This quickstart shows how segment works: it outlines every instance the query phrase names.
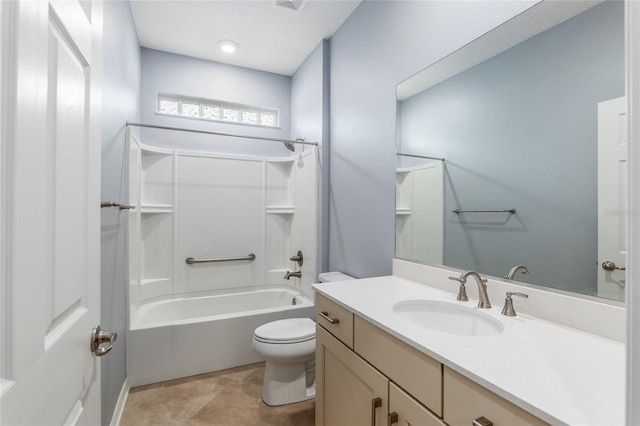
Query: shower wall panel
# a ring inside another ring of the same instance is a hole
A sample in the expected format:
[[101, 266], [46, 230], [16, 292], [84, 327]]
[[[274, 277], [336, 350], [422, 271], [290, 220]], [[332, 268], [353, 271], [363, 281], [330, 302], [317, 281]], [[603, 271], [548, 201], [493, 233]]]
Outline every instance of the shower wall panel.
[[[264, 236], [264, 198], [263, 171], [264, 163], [262, 159], [236, 159], [178, 156], [177, 209], [177, 244], [175, 293], [228, 289], [264, 284]], [[186, 257], [207, 258], [245, 256], [253, 252], [256, 256], [255, 261], [235, 261], [187, 265], [185, 261]]]

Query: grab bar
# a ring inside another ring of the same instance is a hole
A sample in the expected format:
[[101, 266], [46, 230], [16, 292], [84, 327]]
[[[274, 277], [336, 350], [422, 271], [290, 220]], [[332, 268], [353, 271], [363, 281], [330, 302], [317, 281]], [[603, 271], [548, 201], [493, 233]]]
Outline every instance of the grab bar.
[[108, 207], [119, 207], [120, 210], [131, 209], [135, 209], [135, 206], [124, 204], [113, 202], [101, 202], [100, 206], [101, 208]]
[[234, 261], [242, 261], [247, 260], [251, 261], [255, 260], [256, 255], [252, 253], [246, 256], [236, 257], [207, 258], [197, 258], [189, 257], [184, 261], [188, 264], [203, 263], [219, 262]]
[[459, 210], [461, 209], [452, 210], [452, 212], [457, 214], [462, 213], [508, 213], [515, 214], [517, 209], [513, 208], [512, 209], [498, 210]]

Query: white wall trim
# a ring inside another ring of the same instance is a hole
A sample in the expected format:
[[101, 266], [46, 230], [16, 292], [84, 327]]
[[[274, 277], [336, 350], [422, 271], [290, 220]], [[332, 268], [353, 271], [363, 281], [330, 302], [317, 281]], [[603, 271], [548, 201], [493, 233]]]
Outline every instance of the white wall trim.
[[127, 378], [125, 380], [122, 387], [113, 413], [111, 419], [110, 426], [119, 426], [121, 420], [125, 405], [128, 395], [130, 387]]
[[627, 413], [626, 424], [633, 425], [640, 424], [640, 339], [637, 334], [640, 330], [640, 290], [633, 287], [640, 282], [640, 75], [640, 2], [632, 0], [626, 0], [625, 7], [626, 81], [628, 116], [629, 144], [629, 182], [628, 229], [627, 284], [626, 288], [627, 312], [627, 392], [626, 401]]

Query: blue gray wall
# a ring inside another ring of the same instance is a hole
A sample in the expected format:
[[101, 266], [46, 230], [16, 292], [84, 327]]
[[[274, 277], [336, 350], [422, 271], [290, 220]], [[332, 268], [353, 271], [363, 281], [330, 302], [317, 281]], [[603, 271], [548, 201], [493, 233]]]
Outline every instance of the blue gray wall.
[[[565, 290], [593, 295], [597, 293], [597, 103], [624, 95], [624, 11], [622, 2], [606, 2], [519, 45], [400, 104], [402, 151], [446, 158], [445, 243], [445, 264], [462, 269], [470, 269], [496, 276], [504, 276], [515, 264], [525, 264], [531, 273], [517, 279], [540, 284], [551, 284]], [[466, 209], [517, 208], [517, 215], [491, 214], [456, 215], [450, 211], [457, 208]]]
[[394, 252], [395, 220], [396, 84], [529, 7], [531, 3], [498, 1], [466, 2], [364, 1], [352, 14], [331, 39], [330, 70], [330, 137], [331, 141], [329, 190], [331, 195], [329, 207], [329, 269], [342, 271], [357, 277], [366, 277], [390, 274]]
[[[101, 199], [105, 201], [125, 202], [125, 120], [137, 121], [139, 116], [140, 70], [140, 49], [128, 1], [106, 1], [104, 5], [103, 86]], [[125, 236], [127, 213], [116, 208], [103, 208], [101, 212], [101, 325], [104, 330], [116, 330], [119, 336], [111, 352], [101, 360], [102, 425], [109, 424], [126, 375], [125, 329], [126, 313], [125, 290], [128, 281]]]
[[[239, 67], [143, 48], [142, 50], [141, 120], [146, 123], [246, 135], [289, 139], [291, 109], [291, 77]], [[236, 124], [215, 122], [156, 114], [156, 92], [211, 99], [261, 107], [276, 108], [280, 109], [280, 128], [269, 128]], [[289, 153], [281, 143], [245, 139], [160, 130], [144, 130], [141, 135], [144, 143], [172, 148], [181, 147], [194, 150], [281, 156]]]
[[329, 166], [328, 161], [329, 153], [329, 40], [323, 40], [304, 61], [292, 76], [291, 87], [291, 138], [305, 137], [306, 141], [315, 141], [320, 143], [320, 210], [318, 236], [319, 247], [318, 272], [328, 271], [328, 232], [329, 228], [328, 217], [329, 192], [328, 188]]

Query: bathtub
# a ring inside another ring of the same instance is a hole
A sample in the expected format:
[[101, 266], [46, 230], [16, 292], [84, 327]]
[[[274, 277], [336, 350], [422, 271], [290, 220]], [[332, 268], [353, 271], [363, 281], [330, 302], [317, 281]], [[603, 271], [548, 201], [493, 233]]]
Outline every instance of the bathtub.
[[253, 291], [153, 301], [141, 305], [132, 316], [126, 338], [127, 350], [127, 378], [129, 386], [137, 386], [230, 368], [262, 361], [254, 352], [251, 345], [255, 328], [262, 324], [280, 319], [299, 317], [314, 318], [313, 302], [291, 288], [270, 288]]

